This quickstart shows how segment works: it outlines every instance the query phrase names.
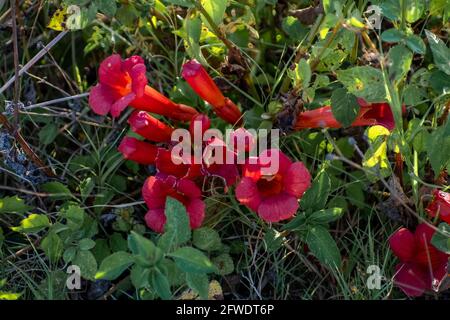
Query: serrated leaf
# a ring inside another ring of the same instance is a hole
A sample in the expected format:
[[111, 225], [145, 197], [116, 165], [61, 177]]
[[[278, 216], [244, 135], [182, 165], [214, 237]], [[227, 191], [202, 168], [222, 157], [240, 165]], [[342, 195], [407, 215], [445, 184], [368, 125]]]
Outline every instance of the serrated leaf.
[[51, 232], [41, 241], [40, 246], [49, 260], [54, 263], [58, 261], [61, 257], [63, 253], [64, 247], [63, 241], [61, 239], [55, 232]]
[[220, 249], [222, 245], [220, 237], [217, 231], [207, 227], [203, 227], [193, 231], [193, 245], [202, 250], [207, 251], [212, 251]]
[[334, 270], [340, 268], [341, 264], [341, 258], [339, 250], [334, 240], [327, 229], [321, 226], [314, 226], [308, 230], [306, 237], [306, 242], [309, 248], [316, 258], [322, 263]]
[[207, 256], [197, 249], [190, 247], [182, 247], [167, 255], [174, 259], [178, 267], [182, 270], [186, 272], [197, 273], [208, 273], [217, 271], [217, 270], [213, 263], [209, 260]]
[[381, 71], [369, 66], [358, 66], [343, 70], [336, 71], [338, 80], [347, 88], [347, 91], [358, 97], [363, 98], [369, 102], [378, 102], [386, 100], [386, 95], [383, 77]]
[[339, 88], [334, 90], [331, 97], [331, 105], [333, 116], [345, 127], [349, 127], [354, 121], [359, 113], [360, 107], [358, 103], [357, 98], [353, 94], [349, 93], [343, 88]]
[[424, 42], [418, 35], [413, 34], [408, 36], [407, 36], [405, 40], [406, 45], [414, 52], [420, 54], [425, 54], [426, 50], [426, 46]]
[[426, 35], [431, 49], [433, 54], [435, 65], [441, 70], [450, 76], [450, 50], [445, 44], [442, 40], [433, 33], [427, 30], [425, 30]]
[[128, 267], [132, 265], [134, 261], [132, 256], [128, 253], [123, 251], [118, 251], [107, 257], [102, 261], [98, 270], [95, 275], [95, 279], [100, 279], [113, 280], [120, 276]]
[[163, 256], [162, 252], [153, 242], [132, 230], [128, 238], [128, 247], [136, 257], [135, 256], [136, 260], [140, 265], [149, 267], [154, 265], [161, 260]]
[[97, 261], [96, 261], [94, 256], [93, 255], [90, 251], [78, 251], [75, 257], [72, 262], [75, 266], [76, 265], [80, 267], [81, 276], [86, 279], [90, 280], [94, 280], [97, 270]]
[[29, 216], [21, 221], [19, 226], [15, 227], [11, 227], [12, 230], [18, 232], [29, 233], [33, 233], [38, 232], [50, 226], [51, 224], [49, 219], [46, 215], [40, 214], [30, 214]]
[[381, 37], [381, 39], [385, 42], [389, 42], [393, 43], [401, 41], [405, 36], [404, 33], [399, 30], [395, 28], [391, 28], [382, 32]]
[[412, 52], [402, 45], [396, 45], [390, 49], [389, 54], [389, 78], [395, 83], [397, 83], [403, 79], [409, 71], [411, 67], [412, 59]]
[[167, 276], [162, 273], [159, 269], [153, 269], [151, 273], [151, 278], [152, 286], [155, 291], [161, 299], [166, 300], [167, 300], [171, 299], [172, 295], [170, 288], [170, 285]]
[[305, 210], [309, 209], [313, 211], [318, 210], [324, 208], [330, 192], [331, 188], [331, 181], [328, 175], [325, 171], [322, 171], [314, 180], [311, 186], [304, 194], [301, 199], [300, 206]]
[[5, 197], [1, 199], [0, 200], [0, 214], [3, 213], [17, 213], [22, 214], [28, 212], [28, 211], [33, 208], [25, 204], [24, 200], [20, 198], [17, 196], [11, 196], [9, 197]]
[[[227, 6], [228, 0], [213, 0], [215, 1], [207, 0], [201, 0], [201, 3], [206, 12], [208, 13], [212, 20], [216, 25], [220, 25], [222, 22], [225, 12]], [[209, 23], [206, 18], [202, 15], [202, 19], [206, 26], [211, 29], [211, 27]]]
[[185, 208], [182, 203], [172, 198], [168, 197], [166, 203], [165, 210], [165, 214], [167, 219], [164, 227], [165, 231], [158, 242], [158, 247], [162, 249], [163, 251], [168, 252], [172, 250], [176, 247], [185, 243], [191, 238], [191, 232], [189, 223], [189, 219]]

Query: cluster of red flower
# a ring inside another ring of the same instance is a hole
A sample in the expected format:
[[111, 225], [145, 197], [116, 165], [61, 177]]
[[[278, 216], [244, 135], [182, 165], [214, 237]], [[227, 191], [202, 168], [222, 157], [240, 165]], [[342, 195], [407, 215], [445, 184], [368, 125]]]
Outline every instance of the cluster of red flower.
[[[437, 291], [440, 285], [447, 276], [448, 259], [450, 255], [440, 251], [434, 247], [431, 241], [437, 230], [428, 223], [421, 223], [417, 227], [414, 233], [405, 228], [398, 229], [390, 238], [389, 242], [391, 249], [400, 262], [396, 267], [396, 272], [394, 276], [395, 283], [409, 296], [420, 296], [426, 291]], [[427, 213], [432, 217], [438, 216], [444, 221], [450, 223], [450, 194], [435, 189], [433, 199], [426, 209]]]
[[[125, 158], [146, 165], [155, 165], [158, 173], [146, 179], [142, 191], [143, 197], [149, 209], [145, 217], [147, 225], [157, 232], [163, 232], [166, 220], [165, 205], [167, 197], [172, 197], [183, 203], [189, 216], [191, 228], [198, 228], [202, 224], [205, 214], [205, 207], [201, 185], [210, 176], [221, 177], [226, 187], [238, 184], [234, 193], [239, 202], [256, 212], [263, 219], [269, 222], [278, 222], [292, 217], [298, 209], [298, 200], [310, 186], [311, 176], [303, 163], [292, 161], [278, 149], [269, 149], [262, 152], [259, 157], [248, 157], [244, 164], [208, 161], [207, 147], [199, 165], [193, 160], [189, 164], [174, 162], [172, 149], [176, 141], [172, 141], [172, 133], [176, 129], [148, 114], [154, 113], [176, 121], [189, 122], [189, 130], [193, 136], [197, 127], [203, 133], [210, 128], [211, 122], [207, 115], [198, 113], [194, 108], [173, 102], [147, 84], [146, 69], [142, 58], [137, 56], [122, 60], [119, 55], [113, 55], [103, 60], [99, 70], [99, 83], [91, 90], [89, 102], [94, 112], [101, 115], [110, 114], [116, 118], [128, 105], [136, 109], [128, 119], [131, 129], [151, 143], [125, 136], [118, 148]], [[417, 228], [415, 233], [403, 228], [394, 233], [389, 241], [392, 250], [401, 262], [396, 269], [395, 281], [405, 293], [411, 296], [421, 295], [424, 291], [436, 288], [447, 274], [448, 255], [436, 249], [430, 242], [436, 230], [423, 222]], [[242, 116], [240, 110], [229, 98], [225, 97], [203, 67], [194, 59], [183, 65], [182, 76], [196, 93], [211, 106], [216, 115], [232, 125], [242, 126]], [[361, 108], [352, 126], [382, 125], [392, 131], [395, 125], [390, 105], [383, 103], [369, 104], [361, 99], [357, 99]], [[326, 127], [336, 128], [341, 126], [332, 114], [330, 105], [300, 113], [295, 124], [295, 129]], [[433, 202], [425, 209], [431, 217], [439, 216], [443, 221], [450, 223], [450, 194], [435, 190]], [[223, 154], [235, 159], [239, 156], [237, 149], [231, 150], [221, 139], [213, 138], [203, 143], [202, 148], [210, 146], [223, 149]], [[263, 173], [265, 168], [272, 164], [260, 160], [268, 158], [278, 161], [278, 171], [269, 175]], [[239, 127], [233, 134], [235, 139], [246, 139], [248, 131]], [[254, 145], [254, 141], [248, 141], [244, 152], [248, 153]]]
[[[128, 105], [136, 109], [128, 119], [131, 129], [136, 133], [152, 143], [126, 136], [118, 148], [125, 158], [145, 165], [154, 164], [158, 173], [146, 179], [142, 191], [143, 197], [149, 209], [145, 217], [147, 225], [155, 231], [163, 233], [166, 220], [165, 211], [166, 197], [172, 197], [183, 203], [189, 216], [191, 228], [198, 228], [202, 224], [205, 214], [205, 205], [202, 199], [201, 185], [204, 179], [213, 176], [222, 178], [227, 188], [239, 181], [236, 191], [236, 197], [240, 202], [256, 212], [266, 221], [275, 222], [292, 217], [298, 209], [298, 200], [309, 186], [311, 178], [309, 172], [301, 162], [293, 162], [279, 150], [271, 149], [267, 150], [259, 157], [249, 157], [245, 164], [240, 165], [226, 161], [208, 162], [208, 147], [223, 148], [223, 155], [229, 158], [238, 158], [238, 149], [231, 150], [224, 142], [217, 138], [213, 138], [204, 143], [205, 150], [200, 165], [191, 160], [189, 164], [174, 162], [172, 149], [176, 141], [171, 141], [174, 128], [157, 119], [147, 112], [158, 114], [169, 119], [190, 122], [189, 130], [193, 137], [195, 128], [199, 127], [202, 134], [210, 128], [211, 122], [207, 115], [198, 113], [193, 107], [175, 103], [147, 85], [146, 70], [141, 57], [134, 56], [122, 61], [119, 55], [112, 55], [103, 61], [99, 70], [99, 82], [91, 91], [89, 102], [94, 112], [101, 115], [110, 114], [116, 118]], [[238, 126], [242, 124], [242, 116], [240, 110], [229, 98], [225, 97], [201, 64], [192, 59], [183, 65], [182, 76], [197, 94], [211, 105], [215, 114], [227, 122]], [[279, 171], [270, 175], [264, 175], [262, 169], [272, 164], [258, 160], [263, 157], [277, 160], [279, 164]], [[244, 128], [239, 128], [232, 133], [234, 139], [244, 139], [249, 136]], [[247, 141], [244, 152], [249, 153], [254, 145], [254, 141]]]

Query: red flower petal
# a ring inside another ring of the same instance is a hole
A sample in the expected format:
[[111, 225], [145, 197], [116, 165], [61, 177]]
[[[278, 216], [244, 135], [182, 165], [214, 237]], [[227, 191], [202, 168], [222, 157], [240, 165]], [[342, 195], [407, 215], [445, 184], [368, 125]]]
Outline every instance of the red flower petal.
[[120, 116], [121, 112], [135, 99], [136, 95], [132, 92], [128, 94], [124, 96], [123, 96], [114, 102], [111, 108], [111, 113], [112, 117], [116, 118], [116, 117]]
[[100, 65], [98, 73], [100, 83], [110, 86], [116, 89], [121, 89], [126, 87], [129, 83], [130, 79], [126, 72], [122, 68], [122, 60], [119, 54], [114, 54], [104, 59]]
[[414, 261], [419, 264], [424, 268], [432, 271], [440, 268], [447, 263], [448, 255], [442, 252], [437, 249], [431, 244], [431, 240], [433, 236], [436, 231], [427, 223], [422, 223], [417, 226], [415, 233], [416, 245], [416, 255]]
[[222, 93], [213, 80], [208, 74], [201, 64], [194, 60], [190, 60], [183, 65], [182, 70], [182, 76], [188, 83], [195, 92], [204, 100], [208, 102], [213, 106], [220, 107], [225, 105], [225, 98]]
[[178, 182], [177, 188], [178, 192], [180, 192], [189, 198], [200, 198], [202, 194], [200, 189], [193, 181], [186, 179], [180, 179]]
[[258, 208], [258, 213], [261, 218], [268, 222], [276, 222], [290, 218], [295, 214], [298, 208], [298, 201], [295, 197], [285, 193], [282, 193], [262, 200], [262, 201]]
[[164, 232], [164, 226], [166, 222], [166, 217], [164, 213], [164, 209], [150, 209], [146, 214], [144, 218], [148, 227], [155, 231], [155, 232], [162, 233]]
[[414, 235], [409, 230], [405, 228], [401, 228], [392, 235], [389, 239], [390, 248], [397, 257], [403, 262], [407, 262], [413, 259], [416, 252], [416, 244]]
[[425, 290], [429, 289], [428, 285], [429, 279], [425, 273], [418, 268], [412, 264], [404, 263], [396, 265], [396, 273], [394, 279], [395, 284], [399, 286], [406, 295], [413, 297], [421, 296], [425, 291]]
[[125, 137], [121, 142], [118, 149], [121, 152], [125, 159], [131, 160], [144, 165], [153, 164], [155, 163], [156, 156], [158, 149], [157, 147], [153, 145], [139, 140], [135, 138], [129, 137]]
[[294, 162], [289, 168], [285, 174], [283, 184], [284, 182], [284, 190], [288, 193], [298, 198], [300, 198], [303, 194], [309, 187], [311, 184], [311, 175], [302, 162]]
[[136, 95], [136, 97], [142, 97], [144, 93], [145, 89], [146, 84], [147, 85], [148, 81], [146, 75], [146, 68], [144, 64], [138, 64], [134, 66], [133, 66], [130, 72], [130, 74], [132, 82], [132, 90]]
[[164, 123], [155, 118], [144, 111], [134, 111], [128, 120], [132, 130], [136, 133], [149, 140], [157, 142], [166, 142], [171, 140], [171, 136], [173, 129]]
[[258, 208], [262, 200], [257, 188], [255, 181], [249, 178], [246, 177], [242, 178], [235, 191], [235, 195], [237, 199], [241, 204], [245, 205], [252, 210], [256, 212], [258, 211]]
[[147, 205], [149, 209], [164, 209], [167, 195], [167, 188], [162, 180], [158, 179], [153, 176], [151, 176], [145, 180], [142, 190], [142, 194], [143, 198]]
[[187, 212], [189, 216], [190, 225], [191, 229], [195, 229], [200, 227], [201, 226], [205, 216], [205, 206], [204, 202], [200, 199], [192, 199], [187, 205]]
[[97, 85], [91, 88], [89, 96], [89, 104], [94, 112], [99, 115], [104, 115], [108, 114], [111, 108], [115, 101], [115, 97], [112, 91], [106, 86], [99, 83]]
[[446, 222], [446, 223], [450, 224], [450, 193], [443, 192], [439, 190], [435, 189], [433, 193], [433, 199], [426, 209], [427, 213], [432, 217], [435, 217], [438, 213], [441, 220]]

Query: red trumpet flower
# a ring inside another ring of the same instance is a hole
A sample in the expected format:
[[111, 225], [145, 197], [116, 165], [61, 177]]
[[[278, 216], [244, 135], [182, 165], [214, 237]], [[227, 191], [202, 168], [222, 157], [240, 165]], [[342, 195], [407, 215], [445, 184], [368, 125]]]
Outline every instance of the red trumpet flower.
[[242, 115], [238, 107], [228, 98], [224, 97], [222, 93], [213, 80], [208, 74], [201, 64], [195, 60], [191, 60], [183, 65], [182, 72], [183, 77], [197, 94], [204, 100], [211, 104], [215, 113], [224, 120], [232, 124], [241, 124], [242, 120]]
[[136, 99], [130, 103], [130, 106], [137, 109], [154, 113], [162, 115], [175, 120], [184, 121], [190, 121], [193, 117], [199, 113], [193, 108], [182, 104], [178, 104], [169, 99], [151, 87], [147, 85], [145, 88], [144, 93], [142, 97]]
[[[270, 149], [261, 153], [260, 157], [256, 160], [256, 164], [247, 164], [243, 166], [243, 177], [236, 189], [236, 198], [243, 204], [252, 210], [258, 213], [261, 218], [269, 222], [276, 222], [290, 218], [295, 214], [298, 208], [298, 200], [309, 187], [311, 178], [310, 174], [302, 162], [292, 162], [285, 154], [278, 150], [274, 149]], [[271, 165], [273, 161], [278, 161], [278, 171], [270, 175], [264, 175], [262, 169]], [[265, 162], [266, 158], [272, 159], [271, 162]]]
[[436, 189], [433, 192], [433, 199], [430, 203], [426, 209], [427, 212], [432, 218], [439, 214], [439, 218], [449, 224], [450, 224], [450, 194]]
[[131, 160], [144, 165], [154, 164], [158, 151], [158, 147], [148, 143], [144, 142], [132, 137], [124, 137], [120, 144], [118, 149], [122, 154], [125, 159]]
[[425, 223], [421, 223], [417, 227], [414, 234], [406, 228], [402, 228], [396, 232], [390, 237], [389, 242], [392, 252], [399, 258], [400, 262], [396, 267], [396, 273], [394, 276], [394, 282], [401, 288], [403, 292], [409, 296], [420, 296], [427, 290], [436, 290], [439, 285], [446, 276], [447, 272], [448, 255], [438, 250], [431, 244], [431, 240], [435, 232], [435, 230]]
[[134, 111], [128, 120], [132, 130], [136, 133], [145, 138], [151, 141], [158, 142], [166, 142], [171, 140], [171, 136], [174, 129], [150, 115], [144, 111]]
[[146, 70], [143, 59], [138, 56], [133, 56], [123, 61], [118, 53], [107, 57], [100, 65], [99, 72], [99, 83], [90, 90], [89, 103], [93, 111], [100, 115], [105, 115], [110, 112], [113, 117], [118, 117], [123, 110], [134, 100], [143, 96], [145, 87], [147, 85]]
[[165, 207], [167, 197], [171, 197], [176, 199], [182, 203], [186, 208], [189, 218], [191, 228], [194, 229], [200, 227], [203, 221], [205, 213], [205, 205], [201, 198], [201, 191], [194, 182], [186, 179], [180, 179], [178, 180], [172, 176], [167, 177], [163, 179], [152, 176], [145, 181], [142, 191], [143, 197], [149, 209], [145, 217], [146, 224], [156, 232], [161, 233], [164, 231], [164, 226], [166, 222]]
[[99, 83], [90, 90], [89, 103], [93, 111], [100, 115], [105, 115], [109, 113], [114, 117], [118, 117], [125, 108], [129, 105], [137, 109], [152, 112], [178, 120], [184, 121], [188, 121], [198, 112], [191, 107], [175, 103], [154, 89], [147, 85], [146, 70], [143, 59], [138, 56], [133, 56], [124, 60], [117, 53], [108, 57], [100, 64], [99, 73]]
[[[368, 104], [362, 99], [357, 99], [360, 106], [360, 110], [356, 119], [351, 126], [365, 126], [380, 125], [385, 127], [389, 130], [393, 130], [395, 127], [394, 116], [388, 103], [376, 103]], [[295, 128], [297, 130], [308, 128], [341, 128], [342, 126], [334, 117], [330, 106], [325, 106], [320, 108], [303, 112], [299, 114], [296, 121]]]

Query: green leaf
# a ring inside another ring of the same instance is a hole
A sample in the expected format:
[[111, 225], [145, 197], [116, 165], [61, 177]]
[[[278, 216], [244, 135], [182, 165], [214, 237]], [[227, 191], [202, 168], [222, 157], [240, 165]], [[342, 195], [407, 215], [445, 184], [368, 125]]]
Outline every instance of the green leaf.
[[426, 50], [426, 46], [423, 40], [418, 35], [412, 34], [408, 36], [407, 36], [405, 40], [406, 45], [414, 52], [420, 54], [425, 54]]
[[310, 66], [305, 59], [301, 59], [297, 65], [296, 66], [296, 71], [298, 84], [301, 84], [301, 87], [304, 89], [308, 88], [311, 78], [311, 70]]
[[322, 263], [326, 265], [330, 268], [334, 270], [340, 268], [341, 264], [341, 258], [339, 250], [334, 240], [327, 229], [321, 226], [314, 226], [308, 230], [306, 237], [306, 242], [309, 248], [316, 258]]
[[330, 192], [331, 188], [331, 181], [328, 175], [325, 171], [322, 171], [314, 180], [311, 186], [304, 194], [300, 202], [301, 206], [304, 210], [309, 209], [315, 211], [324, 208]]
[[136, 257], [136, 262], [140, 264], [141, 266], [145, 266], [149, 267], [154, 265], [162, 259], [163, 255], [162, 251], [158, 248], [156, 246], [153, 242], [139, 234], [132, 230], [128, 238], [128, 247]]
[[200, 297], [200, 299], [207, 299], [208, 297], [209, 287], [209, 283], [208, 276], [205, 274], [191, 273], [187, 273], [186, 276], [186, 282], [189, 287], [197, 293]]
[[383, 77], [381, 71], [369, 66], [359, 66], [343, 70], [336, 71], [338, 80], [346, 87], [348, 91], [356, 96], [364, 99], [369, 102], [378, 102], [386, 100], [386, 95]]
[[312, 224], [323, 224], [332, 222], [341, 218], [345, 211], [341, 208], [336, 208], [338, 207], [335, 208], [323, 209], [315, 212], [308, 216], [308, 222]]
[[116, 1], [108, 0], [94, 0], [94, 2], [98, 9], [100, 11], [106, 15], [110, 17], [113, 17], [115, 14], [117, 10], [117, 6]]
[[22, 214], [28, 212], [28, 211], [33, 208], [25, 204], [24, 200], [20, 198], [17, 196], [11, 196], [9, 197], [5, 197], [1, 199], [0, 200], [0, 214], [3, 213], [17, 213]]
[[67, 225], [70, 229], [75, 230], [80, 228], [83, 224], [86, 215], [83, 209], [78, 206], [74, 205], [70, 205], [67, 209], [61, 211], [61, 217], [65, 218], [67, 221]]
[[136, 289], [139, 289], [145, 287], [149, 285], [150, 272], [150, 268], [145, 268], [137, 264], [136, 264], [131, 268], [130, 277], [131, 281], [133, 285]]
[[122, 251], [118, 251], [107, 257], [103, 260], [101, 264], [99, 269], [95, 275], [95, 279], [100, 279], [113, 280], [120, 276], [129, 266], [133, 264], [134, 261], [132, 255], [126, 252]]
[[413, 23], [420, 19], [422, 16], [425, 10], [426, 4], [424, 0], [407, 0], [406, 2], [405, 0], [406, 8], [406, 21], [409, 23]]
[[445, 73], [440, 70], [434, 69], [436, 70], [431, 73], [430, 80], [429, 78], [431, 88], [439, 94], [443, 94], [445, 90], [450, 90], [450, 75], [449, 75]]
[[89, 251], [78, 251], [75, 257], [72, 262], [75, 266], [76, 265], [80, 267], [81, 276], [86, 279], [90, 280], [94, 280], [97, 270], [97, 263], [93, 254]]
[[165, 211], [166, 218], [167, 218], [165, 226], [164, 225], [165, 231], [158, 243], [158, 247], [162, 249], [163, 251], [168, 252], [172, 250], [176, 247], [185, 243], [191, 238], [191, 232], [189, 223], [189, 219], [187, 214], [186, 209], [180, 202], [172, 198], [168, 197], [166, 202]]
[[158, 268], [152, 270], [151, 274], [151, 278], [152, 286], [154, 290], [159, 296], [160, 298], [164, 300], [168, 300], [172, 298], [172, 294], [170, 289], [170, 285], [167, 276], [162, 273]]
[[433, 33], [427, 30], [425, 30], [426, 35], [428, 39], [429, 44], [433, 54], [435, 65], [441, 70], [450, 76], [450, 50], [445, 44], [442, 40]]
[[40, 142], [44, 145], [48, 145], [52, 143], [55, 139], [58, 133], [58, 127], [53, 122], [49, 122], [51, 123], [46, 124], [39, 132], [38, 134]]
[[185, 42], [185, 48], [190, 57], [196, 59], [200, 61], [200, 63], [204, 62], [204, 59], [200, 49], [200, 39], [201, 35], [202, 23], [201, 18], [197, 15], [192, 15], [194, 16], [189, 16], [184, 19], [184, 29], [186, 33]]
[[359, 112], [360, 107], [357, 100], [357, 97], [350, 93], [349, 94], [345, 88], [339, 88], [334, 90], [331, 97], [331, 105], [333, 116], [345, 127], [349, 127], [353, 123], [357, 116]]
[[381, 38], [384, 42], [388, 42], [393, 43], [401, 41], [405, 36], [404, 33], [395, 28], [391, 28], [382, 32], [381, 37]]
[[217, 231], [207, 227], [203, 227], [193, 231], [193, 245], [202, 250], [206, 251], [210, 251], [219, 250], [222, 246], [221, 240], [219, 235]]
[[390, 49], [389, 54], [389, 78], [396, 83], [400, 81], [406, 76], [409, 71], [411, 67], [412, 59], [413, 55], [412, 52], [403, 45], [396, 45]]
[[20, 222], [20, 226], [10, 228], [14, 231], [26, 233], [35, 233], [40, 231], [50, 226], [51, 224], [49, 219], [46, 215], [40, 214], [30, 214], [27, 218], [24, 219]]
[[63, 241], [61, 239], [55, 232], [51, 232], [41, 241], [40, 246], [49, 260], [53, 263], [58, 261], [61, 257], [63, 253], [64, 247]]
[[431, 242], [433, 246], [437, 248], [439, 250], [447, 254], [450, 254], [450, 225], [444, 222], [439, 225], [439, 231], [435, 232], [435, 233], [432, 238]]
[[230, 274], [234, 271], [234, 265], [233, 261], [231, 257], [228, 253], [223, 253], [218, 256], [213, 258], [212, 262], [216, 267], [218, 271], [217, 273], [222, 276]]
[[447, 166], [450, 162], [450, 120], [447, 120], [446, 124], [443, 125], [434, 130], [431, 134], [428, 135], [426, 147], [428, 156], [435, 175], [438, 176], [443, 168]]
[[51, 182], [49, 182], [42, 185], [42, 189], [43, 191], [51, 194], [50, 197], [56, 200], [60, 200], [67, 199], [72, 197], [72, 195], [70, 191], [66, 186], [59, 182], [55, 181]]
[[82, 250], [89, 250], [95, 247], [96, 244], [94, 240], [87, 238], [83, 238], [85, 239], [80, 240], [79, 245], [79, 249]]
[[213, 264], [208, 258], [207, 256], [197, 249], [190, 247], [182, 247], [167, 255], [174, 259], [178, 267], [182, 270], [186, 272], [199, 273], [208, 273], [217, 271], [216, 267]]
[[[206, 12], [208, 13], [212, 20], [216, 25], [220, 25], [222, 22], [225, 12], [227, 6], [228, 0], [201, 0], [201, 3]], [[212, 28], [206, 18], [202, 16], [203, 20], [203, 22], [207, 25], [210, 30]]]

